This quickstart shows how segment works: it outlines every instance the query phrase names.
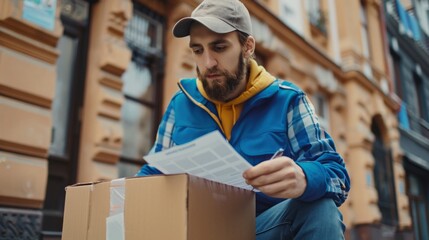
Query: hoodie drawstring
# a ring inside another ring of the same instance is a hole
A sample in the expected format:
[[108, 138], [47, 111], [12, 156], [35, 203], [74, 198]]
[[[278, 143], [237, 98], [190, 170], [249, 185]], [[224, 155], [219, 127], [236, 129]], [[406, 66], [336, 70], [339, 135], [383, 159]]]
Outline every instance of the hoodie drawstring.
[[235, 105], [234, 104], [230, 107], [232, 107], [233, 117], [233, 122], [232, 126], [234, 126], [237, 120], [236, 111]]

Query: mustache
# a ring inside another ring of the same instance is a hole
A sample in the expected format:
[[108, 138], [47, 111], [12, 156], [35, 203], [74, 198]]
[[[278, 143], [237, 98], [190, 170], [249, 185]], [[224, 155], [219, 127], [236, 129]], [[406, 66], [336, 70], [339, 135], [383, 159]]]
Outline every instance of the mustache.
[[208, 69], [206, 70], [204, 74], [204, 76], [206, 76], [210, 74], [223, 74], [224, 72], [220, 70], [216, 67], [212, 67], [214, 68]]

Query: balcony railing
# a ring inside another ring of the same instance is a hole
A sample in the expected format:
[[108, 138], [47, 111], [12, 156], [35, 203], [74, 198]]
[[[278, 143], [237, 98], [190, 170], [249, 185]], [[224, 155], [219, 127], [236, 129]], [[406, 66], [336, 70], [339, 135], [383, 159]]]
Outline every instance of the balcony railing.
[[413, 113], [409, 112], [408, 114], [410, 121], [410, 129], [415, 132], [429, 140], [429, 123], [427, 122], [423, 119], [416, 116]]
[[308, 13], [309, 19], [311, 24], [318, 29], [321, 33], [325, 35], [327, 34], [326, 19], [325, 13], [320, 9], [319, 10], [310, 12]]
[[417, 18], [414, 13], [413, 9], [406, 10], [402, 5], [399, 0], [389, 0], [386, 4], [386, 8], [388, 13], [397, 21], [400, 32], [406, 36], [414, 40], [416, 44], [422, 49], [428, 53], [429, 53], [429, 38], [426, 34], [422, 29]]
[[425, 139], [425, 141], [429, 141], [429, 123], [425, 120], [406, 108], [406, 105], [403, 104], [400, 111], [399, 116], [399, 123], [401, 127], [405, 130], [410, 130], [416, 135]]

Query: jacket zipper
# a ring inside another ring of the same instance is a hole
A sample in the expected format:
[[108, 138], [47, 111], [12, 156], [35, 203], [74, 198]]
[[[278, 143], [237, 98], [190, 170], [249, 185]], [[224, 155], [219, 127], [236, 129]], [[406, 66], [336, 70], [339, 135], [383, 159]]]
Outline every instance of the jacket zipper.
[[224, 135], [225, 133], [225, 132], [220, 122], [219, 118], [204, 105], [201, 103], [195, 100], [184, 88], [181, 84], [180, 81], [178, 84], [180, 88], [191, 101], [197, 106], [201, 108], [208, 113], [211, 117], [217, 124], [221, 130]]

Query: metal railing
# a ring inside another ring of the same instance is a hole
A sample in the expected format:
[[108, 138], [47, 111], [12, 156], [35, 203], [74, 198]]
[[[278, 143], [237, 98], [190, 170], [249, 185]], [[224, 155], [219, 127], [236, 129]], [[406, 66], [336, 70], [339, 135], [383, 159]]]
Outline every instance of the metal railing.
[[399, 29], [402, 33], [415, 41], [416, 45], [428, 53], [429, 53], [429, 37], [421, 27], [419, 20], [414, 13], [414, 9], [405, 10], [401, 4], [399, 0], [388, 0], [386, 3], [386, 8], [388, 13], [397, 21]]
[[426, 141], [429, 141], [429, 123], [420, 117], [415, 115], [414, 113], [408, 110], [407, 109], [408, 119], [409, 117], [410, 128], [412, 131], [425, 138], [426, 138]]

